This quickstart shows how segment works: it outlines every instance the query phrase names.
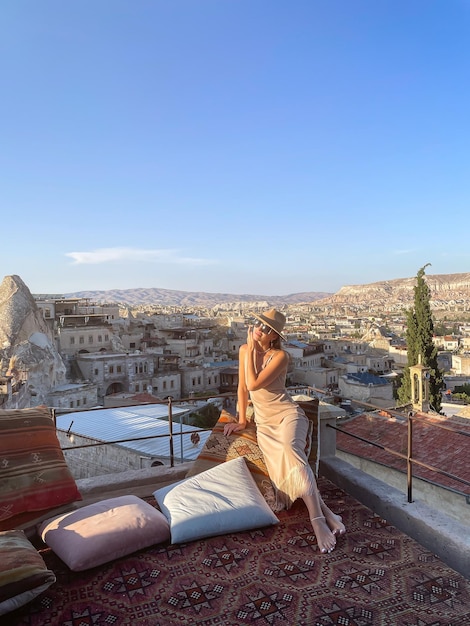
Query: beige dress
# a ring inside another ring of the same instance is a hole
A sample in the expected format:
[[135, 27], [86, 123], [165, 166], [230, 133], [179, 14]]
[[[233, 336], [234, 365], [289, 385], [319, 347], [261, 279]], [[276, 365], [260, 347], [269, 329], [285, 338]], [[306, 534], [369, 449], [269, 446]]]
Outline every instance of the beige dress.
[[[308, 462], [308, 453], [311, 441], [311, 424], [303, 411], [292, 399], [287, 392], [285, 386], [287, 363], [285, 368], [281, 371], [276, 379], [272, 381], [268, 387], [250, 392], [250, 397], [253, 404], [257, 434], [258, 444], [263, 454], [270, 477], [276, 490], [278, 510], [290, 507], [295, 500], [305, 495], [313, 495], [316, 490], [316, 483], [313, 472]], [[264, 368], [270, 362], [271, 356], [264, 365]]]

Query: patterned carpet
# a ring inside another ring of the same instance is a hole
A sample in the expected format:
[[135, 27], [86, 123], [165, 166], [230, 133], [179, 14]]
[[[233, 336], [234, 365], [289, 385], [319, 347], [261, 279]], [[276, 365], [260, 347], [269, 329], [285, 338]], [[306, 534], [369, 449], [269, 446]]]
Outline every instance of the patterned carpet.
[[291, 510], [278, 514], [281, 524], [259, 530], [222, 536], [181, 545], [158, 545], [100, 567], [80, 573], [71, 572], [48, 548], [42, 551], [46, 564], [56, 573], [57, 582], [29, 605], [3, 618], [8, 626], [190, 626], [240, 626], [246, 624], [263, 626], [470, 626], [470, 583], [421, 546], [324, 479], [319, 478], [319, 486], [324, 498], [333, 509], [342, 515], [348, 531], [331, 555], [320, 555], [303, 502], [297, 502]]

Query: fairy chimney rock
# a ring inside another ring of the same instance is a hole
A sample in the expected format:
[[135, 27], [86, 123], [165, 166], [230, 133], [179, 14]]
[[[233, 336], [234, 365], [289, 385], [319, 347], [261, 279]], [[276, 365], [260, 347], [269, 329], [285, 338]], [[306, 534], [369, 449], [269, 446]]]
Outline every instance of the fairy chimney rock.
[[0, 374], [18, 376], [20, 371], [24, 383], [27, 387], [27, 392], [23, 394], [22, 408], [43, 403], [50, 389], [65, 382], [65, 366], [61, 357], [56, 348], [52, 333], [44, 320], [41, 312], [28, 288], [20, 277], [15, 274], [4, 278], [0, 285]]

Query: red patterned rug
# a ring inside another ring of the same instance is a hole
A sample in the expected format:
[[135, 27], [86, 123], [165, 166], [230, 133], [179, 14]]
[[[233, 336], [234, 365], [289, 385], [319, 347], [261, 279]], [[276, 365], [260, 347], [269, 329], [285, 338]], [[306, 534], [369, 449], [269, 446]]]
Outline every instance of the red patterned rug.
[[297, 502], [291, 510], [278, 514], [281, 524], [251, 532], [236, 533], [180, 545], [159, 545], [94, 569], [79, 573], [71, 572], [48, 548], [41, 552], [48, 566], [57, 575], [57, 582], [29, 605], [4, 617], [1, 623], [10, 626], [190, 626], [240, 626], [247, 624], [264, 626], [470, 626], [470, 584], [465, 578], [446, 566], [434, 555], [324, 479], [319, 478], [319, 488], [329, 505], [342, 515], [348, 530], [331, 555], [320, 555], [303, 502]]

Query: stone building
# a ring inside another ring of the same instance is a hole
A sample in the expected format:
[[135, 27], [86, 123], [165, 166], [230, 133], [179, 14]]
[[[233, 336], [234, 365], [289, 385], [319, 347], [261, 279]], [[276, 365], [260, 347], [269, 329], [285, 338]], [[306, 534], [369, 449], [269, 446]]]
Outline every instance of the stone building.
[[96, 383], [66, 383], [52, 389], [47, 396], [46, 401], [47, 406], [54, 408], [66, 408], [70, 409], [77, 408], [90, 408], [98, 406], [98, 396]]
[[385, 378], [373, 375], [366, 372], [360, 373], [350, 373], [340, 376], [338, 383], [340, 393], [343, 397], [362, 402], [372, 404], [379, 407], [388, 408], [395, 406], [395, 401], [393, 397], [393, 386], [391, 382]]
[[225, 367], [223, 363], [217, 364], [188, 365], [181, 368], [181, 384], [183, 397], [189, 398], [199, 394], [212, 393], [216, 394], [220, 393], [221, 383], [221, 370]]
[[465, 354], [452, 354], [452, 370], [454, 374], [461, 375], [470, 375], [470, 353]]
[[103, 396], [124, 391], [134, 393], [144, 391], [153, 386], [153, 381], [155, 370], [155, 361], [153, 355], [149, 354], [107, 353], [98, 353], [96, 354], [81, 354], [76, 357], [77, 364], [84, 379], [95, 383], [97, 387], [98, 400], [102, 404]]

